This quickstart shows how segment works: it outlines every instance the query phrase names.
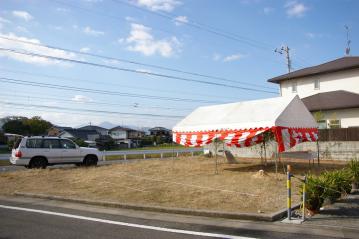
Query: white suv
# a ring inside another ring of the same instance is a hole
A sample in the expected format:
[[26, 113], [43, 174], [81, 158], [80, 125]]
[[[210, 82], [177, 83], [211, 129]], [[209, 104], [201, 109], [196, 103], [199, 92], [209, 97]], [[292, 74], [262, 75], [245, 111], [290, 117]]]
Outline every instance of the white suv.
[[68, 139], [55, 137], [48, 137], [36, 136], [34, 137], [25, 137], [21, 138], [16, 141], [12, 150], [12, 154], [10, 158], [10, 162], [15, 165], [24, 166], [28, 168], [45, 168], [49, 165], [62, 164], [72, 164], [90, 166], [97, 165], [98, 160], [102, 159], [100, 151], [94, 148], [90, 148], [80, 147], [72, 141]]

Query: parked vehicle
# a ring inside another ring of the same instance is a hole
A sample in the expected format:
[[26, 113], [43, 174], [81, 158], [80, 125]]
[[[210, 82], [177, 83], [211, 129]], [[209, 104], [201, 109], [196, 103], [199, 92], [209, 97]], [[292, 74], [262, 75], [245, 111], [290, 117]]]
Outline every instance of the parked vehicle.
[[102, 159], [100, 151], [94, 148], [80, 147], [72, 141], [68, 139], [56, 137], [48, 137], [37, 136], [33, 137], [24, 137], [20, 138], [15, 142], [12, 150], [12, 154], [10, 158], [10, 162], [15, 165], [24, 166], [28, 168], [45, 168], [49, 165], [62, 164], [72, 164], [88, 166], [97, 165], [98, 160]]

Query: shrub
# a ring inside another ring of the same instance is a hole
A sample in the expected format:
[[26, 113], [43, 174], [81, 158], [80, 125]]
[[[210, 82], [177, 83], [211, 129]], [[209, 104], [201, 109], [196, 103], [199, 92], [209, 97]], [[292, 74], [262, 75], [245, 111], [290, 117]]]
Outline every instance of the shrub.
[[327, 171], [320, 175], [321, 178], [322, 176], [322, 180], [324, 183], [325, 188], [322, 197], [325, 199], [329, 199], [330, 201], [334, 201], [340, 197], [342, 193], [349, 193], [351, 190], [351, 180], [350, 175], [347, 170], [342, 169], [342, 170]]
[[322, 205], [324, 201], [324, 198], [322, 197], [324, 190], [324, 183], [320, 180], [322, 179], [314, 175], [309, 175], [307, 176], [306, 195], [306, 207], [310, 210], [314, 211], [318, 211]]
[[356, 159], [352, 159], [347, 166], [347, 169], [350, 175], [351, 179], [353, 183], [359, 183], [359, 160], [355, 158]]
[[343, 170], [328, 171], [323, 173], [318, 176], [312, 175], [307, 175], [307, 185], [306, 206], [309, 210], [318, 211], [322, 205], [325, 199], [328, 199], [332, 202], [341, 197], [341, 193], [349, 193], [351, 189], [351, 175], [347, 169], [341, 169]]

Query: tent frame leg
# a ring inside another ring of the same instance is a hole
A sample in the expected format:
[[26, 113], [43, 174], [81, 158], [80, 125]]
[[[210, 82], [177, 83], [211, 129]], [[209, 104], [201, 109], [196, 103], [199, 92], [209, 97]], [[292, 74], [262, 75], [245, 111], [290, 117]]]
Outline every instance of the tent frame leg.
[[[319, 140], [316, 141], [317, 147], [317, 164], [319, 167], [320, 161], [320, 153]], [[313, 162], [314, 164], [314, 159]]]

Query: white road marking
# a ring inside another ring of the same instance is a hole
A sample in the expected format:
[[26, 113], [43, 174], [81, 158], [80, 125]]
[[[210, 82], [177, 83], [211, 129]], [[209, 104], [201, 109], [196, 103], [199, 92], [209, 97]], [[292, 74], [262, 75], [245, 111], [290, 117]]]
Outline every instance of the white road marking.
[[132, 227], [151, 230], [167, 232], [194, 235], [199, 236], [219, 238], [238, 239], [253, 239], [249, 237], [245, 237], [230, 235], [211, 233], [192, 231], [176, 229], [167, 228], [151, 226], [138, 224], [129, 223], [109, 220], [91, 217], [82, 216], [71, 214], [61, 213], [50, 211], [41, 210], [28, 208], [9, 206], [4, 205], [0, 205], [0, 208], [8, 209], [13, 210], [23, 211], [36, 213], [50, 215], [77, 219], [103, 223], [123, 226]]

